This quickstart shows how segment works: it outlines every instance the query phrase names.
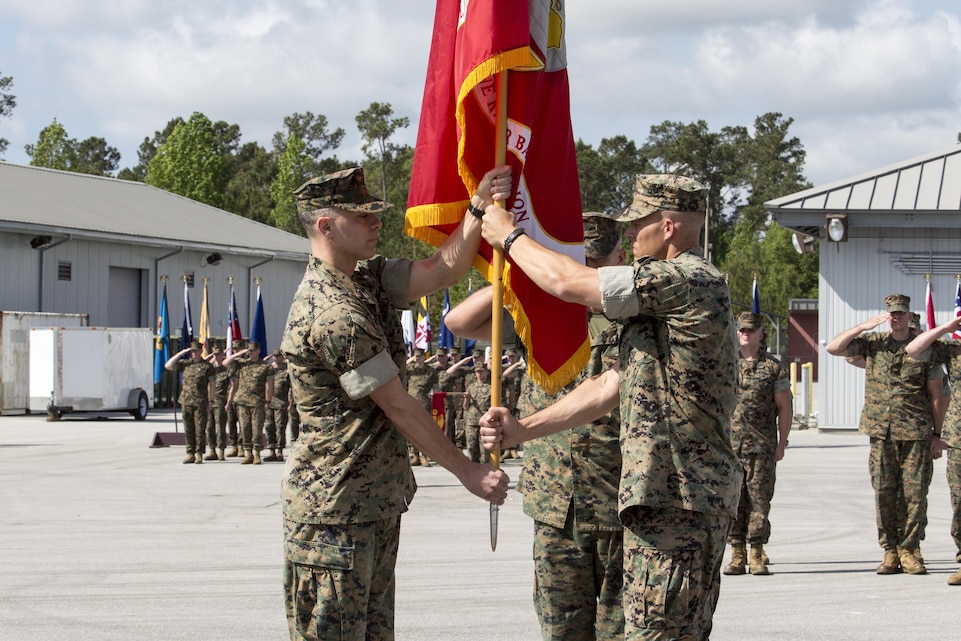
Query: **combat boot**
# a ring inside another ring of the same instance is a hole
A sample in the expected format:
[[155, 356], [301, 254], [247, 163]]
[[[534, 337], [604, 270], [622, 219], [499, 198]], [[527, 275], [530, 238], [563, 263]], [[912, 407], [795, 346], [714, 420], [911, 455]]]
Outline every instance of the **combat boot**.
[[240, 464], [244, 465], [253, 464], [254, 460], [253, 454], [251, 450], [246, 450], [246, 455]]
[[188, 453], [186, 457], [182, 462], [184, 464], [190, 464], [194, 463], [194, 458], [195, 458], [193, 453]]
[[765, 565], [770, 565], [771, 563], [769, 558], [766, 552], [766, 550], [762, 550], [762, 556], [761, 554], [762, 563]]
[[255, 450], [253, 453], [253, 459], [252, 457], [253, 464], [258, 465], [262, 464], [262, 460], [260, 452]]
[[746, 555], [746, 548], [745, 543], [732, 543], [732, 554], [731, 561], [723, 570], [723, 574], [728, 575], [741, 575], [745, 574]]
[[281, 449], [275, 450], [275, 454], [277, 462], [283, 462], [284, 460], [283, 452], [282, 447]]
[[225, 450], [223, 449], [218, 449], [217, 452], [217, 460], [222, 461], [226, 460], [225, 459]]
[[426, 467], [430, 465], [430, 461], [428, 457], [424, 454], [420, 454], [419, 461], [421, 466], [422, 466]]
[[753, 575], [769, 575], [770, 572], [763, 560], [763, 544], [754, 544], [751, 546], [750, 565], [750, 573]]
[[926, 569], [923, 563], [917, 558], [916, 550], [908, 549], [900, 549], [899, 554], [900, 565], [903, 570], [909, 574], [916, 575], [922, 575], [927, 573]]
[[230, 451], [226, 454], [226, 457], [237, 457], [241, 454], [237, 445], [234, 445]]
[[898, 552], [894, 549], [885, 549], [884, 556], [882, 562], [877, 569], [877, 574], [886, 575], [901, 573], [901, 565], [900, 565]]
[[209, 453], [204, 457], [204, 460], [211, 461], [218, 460], [218, 455], [215, 449], [211, 448]]
[[961, 584], [961, 568], [950, 577], [949, 577], [947, 581], [948, 585], [956, 586]]
[[203, 457], [201, 452], [197, 452], [194, 456], [194, 463], [197, 464], [202, 464], [203, 462]]
[[271, 453], [263, 457], [262, 460], [266, 462], [273, 462], [277, 461], [277, 456], [276, 458], [275, 450], [270, 450]]

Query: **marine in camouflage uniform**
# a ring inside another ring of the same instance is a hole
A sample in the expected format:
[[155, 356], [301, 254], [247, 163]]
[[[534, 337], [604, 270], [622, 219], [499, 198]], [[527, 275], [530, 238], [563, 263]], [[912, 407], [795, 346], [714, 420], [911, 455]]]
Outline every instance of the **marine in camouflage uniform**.
[[[271, 365], [259, 359], [261, 346], [255, 341], [249, 341], [247, 349], [229, 356], [226, 363], [237, 362], [229, 398], [236, 405], [239, 422], [242, 434], [245, 457], [241, 464], [262, 464], [260, 453], [263, 447], [263, 434], [266, 410], [273, 397], [273, 375]], [[246, 353], [247, 359], [234, 360]]]
[[263, 457], [263, 461], [284, 461], [283, 451], [286, 446], [286, 434], [288, 419], [290, 399], [290, 380], [286, 360], [280, 348], [273, 351], [273, 362], [271, 363], [273, 384], [273, 395], [266, 412], [265, 430], [267, 437], [267, 448], [271, 450], [271, 454]]
[[[288, 624], [291, 640], [391, 641], [394, 637], [394, 574], [401, 519], [417, 488], [407, 455], [407, 437], [417, 442], [474, 493], [499, 505], [506, 495], [507, 477], [501, 472], [470, 464], [439, 432], [433, 419], [406, 393], [401, 377], [407, 362], [398, 310], [430, 291], [424, 286], [454, 280], [468, 270], [479, 239], [475, 219], [461, 224], [433, 258], [417, 262], [373, 256], [380, 220], [377, 215], [389, 205], [368, 195], [359, 167], [310, 180], [295, 192], [299, 216], [310, 241], [311, 252], [305, 276], [293, 299], [281, 348], [288, 359], [294, 399], [301, 418], [301, 437], [292, 447], [282, 485], [285, 563], [284, 578]], [[489, 196], [503, 195], [504, 186], [492, 193], [493, 171], [481, 181]], [[473, 205], [485, 204], [475, 193]]]
[[[620, 371], [609, 371], [589, 380], [555, 404], [517, 424], [493, 408], [494, 425], [485, 428], [484, 438], [496, 441], [502, 430], [508, 443], [568, 428], [575, 418], [590, 418], [620, 404], [622, 469], [619, 486], [619, 516], [624, 529], [624, 591], [625, 639], [708, 639], [720, 586], [720, 573], [725, 543], [737, 507], [743, 475], [731, 444], [729, 419], [735, 405], [736, 354], [728, 287], [719, 271], [703, 259], [697, 244], [705, 213], [707, 188], [694, 180], [673, 175], [640, 175], [637, 180], [633, 202], [616, 219], [631, 222], [626, 234], [632, 241], [634, 266], [590, 269], [545, 248], [530, 239], [516, 238], [509, 256], [543, 290], [592, 307], [602, 306], [606, 316], [623, 324], [620, 342]], [[513, 215], [490, 207], [483, 221], [483, 238], [498, 248], [513, 228]]]
[[[214, 367], [201, 358], [203, 346], [197, 341], [193, 341], [189, 347], [173, 355], [165, 364], [166, 370], [178, 372], [182, 375], [182, 383], [181, 392], [178, 400], [181, 404], [187, 455], [183, 462], [201, 464], [205, 447], [205, 435], [210, 394], [211, 381], [214, 376]], [[189, 360], [180, 360], [189, 353]]]
[[[448, 374], [448, 382], [453, 388], [454, 392], [466, 393], [466, 381], [473, 376], [470, 365], [470, 356], [461, 356], [458, 352], [453, 352], [449, 361]], [[458, 395], [449, 400], [453, 408], [453, 415], [449, 408], [448, 415], [453, 429], [451, 436], [456, 446], [461, 449], [466, 449], [466, 426], [464, 420], [464, 410], [463, 395]]]
[[[947, 368], [950, 384], [950, 400], [944, 408], [944, 398], [935, 408], [943, 418], [942, 429], [938, 430], [936, 426], [934, 435], [947, 450], [946, 474], [952, 507], [952, 516], [950, 533], [956, 547], [956, 561], [961, 562], [961, 341], [950, 336], [948, 340], [938, 341], [938, 337], [950, 332], [956, 335], [961, 327], [961, 315], [946, 323], [931, 329], [918, 336], [905, 349], [907, 354], [922, 362], [936, 364], [941, 363]], [[961, 585], [961, 568], [947, 580], [949, 585]]]
[[763, 332], [760, 315], [744, 312], [738, 316], [737, 323], [739, 344], [738, 373], [738, 402], [731, 420], [732, 442], [744, 471], [744, 476], [737, 516], [728, 539], [733, 549], [731, 563], [724, 568], [724, 575], [744, 574], [747, 559], [746, 544], [751, 544], [750, 569], [753, 575], [770, 575], [763, 547], [769, 542], [771, 528], [769, 518], [770, 508], [775, 489], [777, 463], [783, 458], [793, 417], [789, 373], [778, 360], [768, 354], [763, 344]]
[[[513, 416], [517, 414], [517, 408], [524, 382], [528, 378], [526, 374], [526, 367], [521, 366], [511, 369], [513, 365], [519, 363], [520, 353], [517, 348], [509, 348], [507, 352], [508, 361], [503, 366], [502, 390], [503, 404]], [[502, 459], [518, 458], [518, 448], [506, 448], [501, 454]]]
[[[925, 364], [907, 355], [904, 348], [910, 341], [910, 297], [898, 294], [885, 297], [887, 312], [840, 333], [826, 347], [832, 355], [865, 358], [865, 395], [859, 430], [870, 437], [869, 468], [875, 493], [879, 545], [884, 549], [884, 557], [877, 570], [878, 574], [894, 574], [903, 571], [912, 574], [923, 574], [927, 571], [919, 555], [920, 540], [926, 521], [928, 477], [934, 449], [940, 455], [940, 444], [932, 435], [941, 428], [935, 425], [934, 399], [941, 399], [942, 371], [939, 364]], [[891, 332], [868, 332], [886, 320], [890, 322]], [[898, 501], [903, 497], [904, 511], [898, 510]]]
[[[429, 365], [434, 368], [437, 373], [437, 381], [435, 391], [444, 393], [462, 391], [464, 389], [455, 389], [458, 378], [453, 374], [449, 374], [447, 370], [450, 366], [450, 360], [449, 349], [442, 347], [438, 347], [436, 353], [436, 360]], [[461, 398], [453, 394], [445, 396], [445, 433], [450, 441], [455, 442], [456, 407]]]
[[480, 418], [491, 405], [491, 388], [490, 371], [481, 358], [476, 358], [472, 376], [466, 379], [465, 386], [467, 394], [464, 398], [464, 411], [465, 439], [469, 459], [474, 462], [486, 462], [490, 460], [489, 452], [480, 445], [479, 436], [479, 430]]
[[227, 368], [223, 365], [224, 357], [224, 351], [220, 345], [215, 345], [209, 359], [214, 368], [213, 393], [211, 401], [211, 408], [208, 414], [207, 425], [207, 440], [212, 453], [205, 459], [210, 460], [225, 460], [225, 453], [227, 441], [226, 432], [227, 416], [226, 405], [230, 382], [230, 374]]
[[[414, 355], [414, 362], [407, 365], [407, 390], [410, 395], [417, 399], [428, 413], [432, 412], [431, 401], [431, 395], [438, 382], [438, 374], [435, 368], [425, 363], [425, 350], [417, 348]], [[427, 467], [430, 463], [428, 457], [420, 452], [411, 444], [409, 448], [409, 457], [412, 465], [422, 465]]]
[[[227, 436], [231, 449], [226, 455], [226, 457], [236, 457], [243, 453], [243, 443], [242, 435], [239, 425], [239, 418], [236, 405], [232, 400], [226, 403]], [[237, 353], [246, 348], [245, 341], [241, 339], [236, 339], [231, 342], [231, 355]], [[234, 381], [239, 364], [239, 361], [232, 361], [226, 365], [229, 379]]]

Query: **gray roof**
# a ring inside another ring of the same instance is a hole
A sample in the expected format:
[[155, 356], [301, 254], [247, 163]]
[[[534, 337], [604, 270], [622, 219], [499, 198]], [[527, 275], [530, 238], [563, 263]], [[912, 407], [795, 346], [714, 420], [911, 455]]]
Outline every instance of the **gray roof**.
[[0, 162], [0, 229], [51, 234], [59, 234], [157, 246], [166, 246], [303, 260], [310, 249], [305, 238], [142, 183]]
[[825, 185], [806, 190], [766, 202], [764, 207], [777, 218], [780, 225], [817, 237], [824, 224], [824, 216], [829, 213], [845, 213], [849, 215], [849, 227], [899, 227], [906, 226], [936, 228], [961, 227], [961, 156], [961, 145], [956, 145], [893, 165]]

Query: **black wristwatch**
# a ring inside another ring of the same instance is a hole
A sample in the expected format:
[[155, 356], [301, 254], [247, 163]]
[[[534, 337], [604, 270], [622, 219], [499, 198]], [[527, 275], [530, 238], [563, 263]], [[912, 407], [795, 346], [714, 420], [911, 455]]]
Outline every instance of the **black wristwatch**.
[[485, 211], [475, 206], [470, 201], [467, 208], [468, 212], [477, 218], [482, 219], [485, 213]]
[[508, 236], [504, 239], [503, 244], [503, 251], [506, 256], [509, 252], [510, 248], [514, 241], [519, 237], [527, 233], [525, 228], [518, 227], [508, 234]]

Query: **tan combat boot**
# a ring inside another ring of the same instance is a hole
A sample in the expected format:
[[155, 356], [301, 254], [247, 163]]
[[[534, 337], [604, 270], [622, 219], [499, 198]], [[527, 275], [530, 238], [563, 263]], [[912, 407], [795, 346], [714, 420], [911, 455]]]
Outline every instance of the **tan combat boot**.
[[901, 569], [898, 552], [894, 549], [885, 549], [884, 556], [882, 562], [877, 569], [877, 574], [886, 575], [901, 573]]
[[419, 461], [421, 466], [422, 466], [426, 467], [430, 465], [430, 460], [426, 455], [422, 454], [420, 454]]
[[192, 453], [188, 453], [186, 457], [182, 462], [184, 464], [190, 464], [194, 463], [194, 454]]
[[225, 459], [225, 450], [223, 449], [218, 449], [217, 452], [217, 460], [222, 461], [226, 460]]
[[763, 560], [763, 544], [754, 544], [751, 546], [750, 565], [750, 573], [753, 575], [770, 575], [770, 572]]
[[253, 464], [258, 465], [262, 464], [262, 460], [261, 456], [260, 451], [255, 450], [253, 453]]
[[723, 574], [728, 575], [741, 575], [745, 574], [746, 555], [746, 548], [745, 543], [732, 543], [732, 554], [731, 561], [723, 570]]
[[203, 456], [201, 452], [197, 452], [194, 456], [194, 463], [197, 464], [202, 464], [203, 462]]
[[266, 462], [273, 462], [277, 460], [275, 450], [270, 450], [270, 453], [267, 455], [262, 457], [262, 460]]
[[927, 573], [926, 569], [923, 563], [918, 559], [917, 550], [911, 549], [900, 549], [899, 554], [900, 565], [903, 570], [909, 574], [916, 575], [922, 575]]
[[254, 458], [251, 450], [246, 450], [246, 455], [244, 459], [242, 460], [241, 464], [244, 465], [251, 464], [254, 462]]
[[948, 585], [956, 586], [961, 584], [961, 568], [950, 577], [949, 577], [947, 581]]
[[241, 454], [237, 445], [234, 445], [230, 451], [226, 454], [226, 457], [237, 457]]
[[277, 449], [279, 450], [275, 450], [275, 456], [277, 461], [279, 462], [283, 462], [284, 461], [283, 450], [281, 449]]
[[216, 451], [213, 447], [211, 447], [209, 452], [204, 458], [204, 460], [211, 461], [218, 460], [218, 455]]

